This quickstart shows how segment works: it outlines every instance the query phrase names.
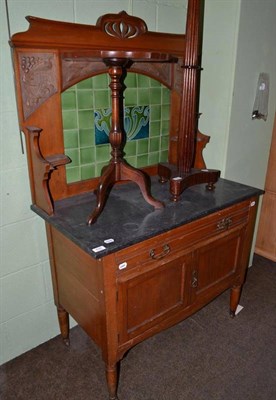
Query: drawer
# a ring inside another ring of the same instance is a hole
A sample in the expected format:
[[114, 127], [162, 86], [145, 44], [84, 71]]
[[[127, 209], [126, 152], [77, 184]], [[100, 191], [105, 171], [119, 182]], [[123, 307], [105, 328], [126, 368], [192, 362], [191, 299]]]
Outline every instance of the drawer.
[[196, 247], [211, 238], [226, 234], [230, 231], [237, 229], [247, 223], [250, 205], [250, 201], [248, 200], [243, 202], [201, 218], [195, 221], [186, 224], [182, 226], [129, 247], [116, 253], [115, 260], [117, 267], [117, 274], [121, 274], [135, 267], [147, 264], [149, 267], [156, 266], [157, 261], [160, 265], [177, 256], [185, 253], [193, 247]]

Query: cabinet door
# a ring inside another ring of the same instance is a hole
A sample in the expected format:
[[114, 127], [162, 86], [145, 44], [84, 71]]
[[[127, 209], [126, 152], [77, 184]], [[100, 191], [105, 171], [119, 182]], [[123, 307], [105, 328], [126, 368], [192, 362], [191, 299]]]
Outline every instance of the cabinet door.
[[189, 295], [186, 289], [189, 285], [187, 274], [190, 265], [191, 255], [189, 254], [172, 259], [165, 263], [154, 264], [154, 268], [148, 269], [147, 265], [136, 269], [129, 274], [122, 275], [118, 280], [118, 303], [119, 325], [119, 340], [121, 344], [139, 335], [174, 315], [186, 306], [189, 301]]
[[241, 268], [240, 261], [240, 253], [242, 249], [245, 228], [235, 230], [201, 246], [195, 251], [195, 261], [191, 273], [191, 285], [193, 293], [192, 296], [193, 301], [204, 303], [231, 286], [238, 277], [239, 272]]

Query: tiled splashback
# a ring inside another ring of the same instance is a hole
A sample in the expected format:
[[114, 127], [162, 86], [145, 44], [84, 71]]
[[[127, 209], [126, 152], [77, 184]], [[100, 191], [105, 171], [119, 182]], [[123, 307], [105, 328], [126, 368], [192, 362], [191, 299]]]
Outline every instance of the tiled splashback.
[[[102, 167], [109, 163], [111, 147], [107, 142], [111, 113], [111, 92], [109, 88], [109, 76], [105, 73], [83, 81], [65, 91], [62, 95], [62, 105], [64, 136], [65, 154], [71, 158], [72, 162], [66, 167], [67, 181], [69, 183], [100, 176]], [[168, 149], [170, 102], [170, 90], [157, 81], [141, 74], [129, 73], [125, 80], [126, 89], [124, 95], [125, 130], [127, 135], [127, 142], [124, 149], [126, 159], [129, 164], [139, 168], [155, 164], [161, 161], [167, 161]]]

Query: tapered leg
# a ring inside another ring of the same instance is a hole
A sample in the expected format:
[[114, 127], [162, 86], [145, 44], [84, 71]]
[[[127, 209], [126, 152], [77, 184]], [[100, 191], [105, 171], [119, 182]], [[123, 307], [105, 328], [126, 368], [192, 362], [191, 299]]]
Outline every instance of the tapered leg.
[[70, 345], [69, 334], [69, 315], [66, 310], [65, 311], [62, 307], [58, 307], [57, 311], [61, 335], [64, 343], [67, 347], [68, 346]]
[[108, 192], [109, 189], [112, 184], [115, 183], [115, 170], [116, 166], [115, 165], [111, 163], [103, 170], [103, 174], [100, 179], [100, 183], [97, 190], [97, 204], [95, 208], [91, 214], [89, 216], [87, 222], [89, 226], [95, 222], [102, 211], [106, 201]]
[[230, 314], [231, 318], [233, 318], [235, 317], [235, 313], [239, 302], [241, 293], [242, 285], [238, 286], [233, 286], [235, 287], [231, 288], [230, 299]]
[[151, 196], [150, 189], [150, 185], [145, 174], [141, 171], [129, 165], [127, 165], [123, 160], [120, 165], [121, 170], [120, 171], [122, 180], [130, 180], [136, 183], [139, 187], [146, 202], [153, 206], [155, 209], [159, 209], [164, 208], [164, 204], [162, 202], [155, 199]]
[[116, 365], [110, 365], [112, 366], [106, 365], [106, 378], [108, 387], [109, 395], [109, 400], [118, 400], [117, 394], [118, 380], [118, 363], [114, 364]]

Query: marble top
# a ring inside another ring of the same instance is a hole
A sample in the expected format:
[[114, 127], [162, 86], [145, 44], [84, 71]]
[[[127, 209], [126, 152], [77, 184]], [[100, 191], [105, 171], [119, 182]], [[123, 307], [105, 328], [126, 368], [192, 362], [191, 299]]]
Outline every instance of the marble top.
[[103, 211], [96, 222], [89, 227], [86, 223], [88, 216], [93, 210], [96, 204], [96, 198], [94, 193], [83, 194], [62, 200], [55, 203], [55, 214], [50, 216], [34, 205], [30, 207], [34, 211], [93, 257], [99, 259], [106, 255], [170, 230], [247, 199], [253, 196], [263, 194], [262, 190], [220, 178], [214, 191], [207, 191], [204, 184], [196, 185], [185, 190], [180, 197], [179, 201], [175, 203], [170, 200], [169, 184], [160, 184], [155, 176], [152, 180], [151, 191], [153, 197], [164, 202], [166, 208], [159, 210], [154, 210], [144, 199], [138, 186], [134, 183], [118, 184], [113, 186]]

